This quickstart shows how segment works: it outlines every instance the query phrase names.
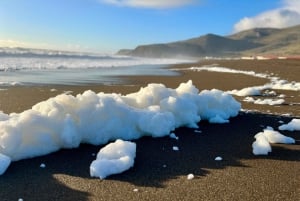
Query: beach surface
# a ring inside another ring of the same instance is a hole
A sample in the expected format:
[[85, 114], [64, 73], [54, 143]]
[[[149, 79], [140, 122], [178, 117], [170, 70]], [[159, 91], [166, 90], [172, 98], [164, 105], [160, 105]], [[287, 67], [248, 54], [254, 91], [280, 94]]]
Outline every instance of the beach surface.
[[[255, 140], [254, 136], [268, 126], [278, 129], [282, 122], [287, 123], [294, 118], [300, 118], [300, 91], [284, 90], [273, 90], [278, 94], [283, 94], [285, 102], [279, 105], [261, 105], [242, 101], [246, 97], [234, 97], [242, 103], [243, 109], [238, 116], [230, 119], [230, 123], [222, 124], [210, 124], [204, 120], [199, 123], [200, 134], [195, 129], [185, 128], [176, 129], [174, 133], [179, 137], [178, 141], [168, 137], [158, 138], [145, 137], [135, 141], [137, 146], [137, 151], [134, 167], [124, 173], [111, 176], [104, 180], [89, 177], [89, 165], [95, 158], [94, 154], [103, 146], [82, 145], [77, 149], [65, 149], [46, 156], [39, 157], [13, 162], [5, 173], [0, 178], [0, 199], [9, 201], [21, 199], [25, 200], [298, 200], [300, 196], [300, 131], [279, 131], [284, 135], [295, 138], [296, 143], [291, 145], [277, 144], [272, 144], [272, 152], [266, 156], [255, 156], [252, 152], [252, 144]], [[37, 103], [62, 93], [77, 95], [87, 90], [98, 92], [128, 94], [136, 91], [150, 83], [164, 83], [167, 87], [176, 88], [180, 83], [192, 80], [194, 85], [200, 90], [217, 88], [225, 91], [263, 85], [269, 82], [269, 79], [236, 73], [227, 73], [203, 71], [191, 71], [189, 67], [214, 66], [223, 67], [243, 71], [252, 71], [259, 73], [272, 74], [288, 81], [300, 82], [300, 60], [208, 60], [197, 63], [173, 65], [169, 68], [181, 73], [177, 76], [124, 76], [118, 78], [125, 80], [123, 85], [108, 86], [100, 85], [70, 86], [55, 85], [47, 86], [25, 86], [1, 87], [0, 94], [0, 110], [6, 113], [19, 113], [30, 108]], [[191, 180], [187, 180], [188, 173], [196, 176]], [[172, 151], [173, 146], [179, 147], [180, 151]], [[217, 156], [223, 157], [221, 161], [214, 161]], [[40, 168], [41, 163], [46, 164], [46, 168]]]

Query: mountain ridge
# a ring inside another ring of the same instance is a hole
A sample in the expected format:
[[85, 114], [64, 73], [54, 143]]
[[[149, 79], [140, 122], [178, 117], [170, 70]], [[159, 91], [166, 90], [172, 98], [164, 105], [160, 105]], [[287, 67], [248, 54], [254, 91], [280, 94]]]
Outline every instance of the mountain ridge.
[[116, 54], [122, 55], [144, 57], [153, 57], [155, 58], [172, 57], [228, 57], [263, 54], [264, 55], [268, 54], [277, 55], [300, 55], [300, 25], [281, 29], [275, 28], [256, 28], [243, 31], [226, 36], [222, 36], [211, 33], [194, 38], [167, 43], [163, 43], [144, 45], [140, 45], [133, 49], [122, 49]]

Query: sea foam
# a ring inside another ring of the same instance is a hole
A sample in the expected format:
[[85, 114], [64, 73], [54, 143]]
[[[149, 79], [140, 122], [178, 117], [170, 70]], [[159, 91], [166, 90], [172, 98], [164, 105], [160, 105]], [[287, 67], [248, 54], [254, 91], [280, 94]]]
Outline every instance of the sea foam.
[[241, 107], [240, 103], [235, 100], [231, 95], [218, 90], [205, 90], [199, 93], [198, 89], [192, 84], [192, 80], [182, 84], [176, 89], [167, 88], [162, 84], [150, 84], [146, 87], [142, 88], [138, 92], [126, 95], [116, 94], [96, 93], [90, 90], [76, 96], [62, 94], [39, 103], [35, 105], [30, 109], [18, 114], [15, 113], [9, 114], [0, 113], [0, 153], [6, 156], [12, 161], [44, 155], [58, 150], [62, 148], [76, 148], [82, 143], [87, 143], [95, 145], [105, 144], [116, 139], [130, 140], [137, 139], [143, 136], [161, 137], [169, 135], [176, 128], [183, 126], [194, 128], [198, 128], [197, 123], [201, 120], [206, 120], [215, 122], [215, 118], [221, 123], [228, 122], [228, 119], [237, 115]]

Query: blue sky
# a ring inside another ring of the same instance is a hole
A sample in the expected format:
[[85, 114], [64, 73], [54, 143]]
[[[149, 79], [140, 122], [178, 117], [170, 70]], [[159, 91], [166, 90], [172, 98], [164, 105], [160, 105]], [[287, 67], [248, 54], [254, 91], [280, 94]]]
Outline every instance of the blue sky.
[[236, 1], [222, 0], [102, 0], [0, 0], [0, 46], [7, 46], [11, 47], [20, 46], [25, 47], [59, 49], [66, 50], [105, 52], [112, 53], [122, 48], [133, 48], [141, 44], [162, 43], [186, 39], [210, 33], [225, 35], [238, 31], [258, 26], [283, 27], [294, 25], [300, 22], [300, 0], [240, 0]]

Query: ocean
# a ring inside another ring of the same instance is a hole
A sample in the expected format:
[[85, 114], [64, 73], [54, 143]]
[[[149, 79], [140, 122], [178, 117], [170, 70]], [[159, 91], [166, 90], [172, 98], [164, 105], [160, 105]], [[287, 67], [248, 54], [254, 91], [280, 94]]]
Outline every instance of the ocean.
[[178, 59], [163, 59], [141, 58], [125, 56], [108, 55], [104, 55], [89, 53], [67, 52], [48, 50], [42, 50], [19, 48], [0, 48], [0, 86], [27, 85], [54, 85], [58, 84], [67, 85], [100, 84], [111, 85], [122, 84], [122, 80], [117, 77], [119, 76], [134, 75], [161, 75], [172, 76], [177, 75], [177, 73], [165, 68], [167, 65], [179, 63], [185, 63], [191, 61]]

